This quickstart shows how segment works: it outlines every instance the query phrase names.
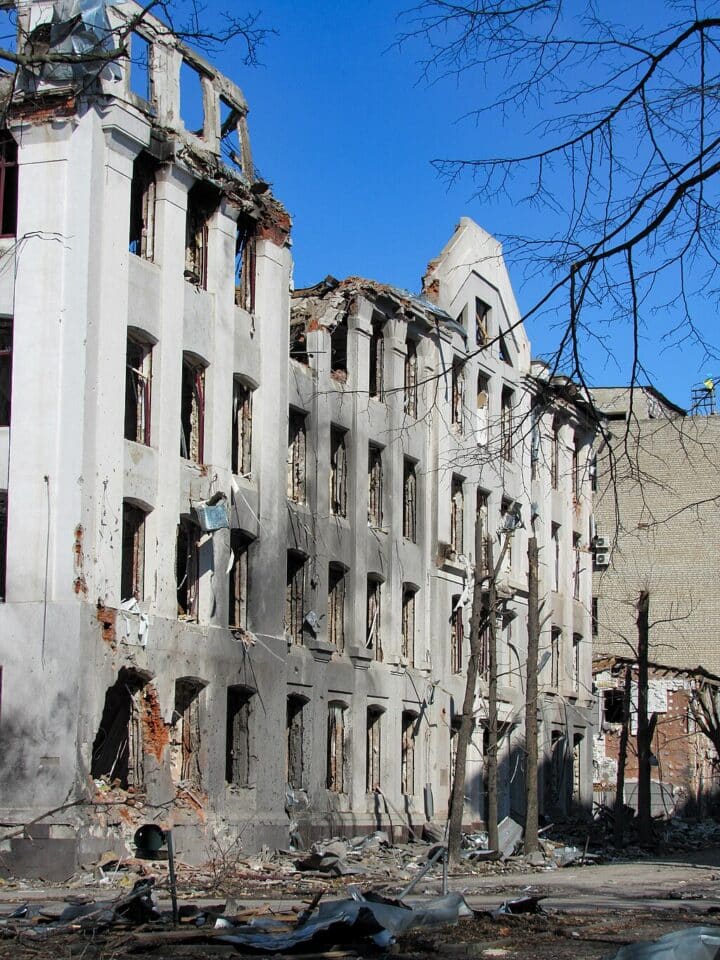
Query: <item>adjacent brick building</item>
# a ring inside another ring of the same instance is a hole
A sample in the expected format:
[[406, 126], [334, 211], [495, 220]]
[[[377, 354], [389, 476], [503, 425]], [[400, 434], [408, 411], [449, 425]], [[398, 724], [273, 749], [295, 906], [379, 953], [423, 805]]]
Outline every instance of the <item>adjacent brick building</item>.
[[[593, 580], [593, 658], [599, 710], [599, 734], [596, 740], [596, 787], [604, 789], [611, 783], [616, 753], [611, 717], [617, 704], [617, 689], [622, 686], [623, 664], [635, 661], [637, 649], [636, 604], [641, 591], [648, 590], [650, 603], [650, 659], [655, 665], [650, 681], [651, 707], [659, 716], [653, 747], [658, 763], [653, 768], [655, 810], [659, 812], [703, 807], [717, 787], [716, 757], [707, 740], [696, 733], [688, 716], [687, 701], [699, 676], [720, 674], [720, 597], [717, 584], [717, 558], [720, 529], [720, 416], [690, 415], [651, 388], [606, 388], [593, 390], [593, 399], [606, 418], [607, 434], [599, 443], [596, 461], [594, 505], [595, 539], [595, 570]], [[632, 785], [632, 765], [628, 773]]]

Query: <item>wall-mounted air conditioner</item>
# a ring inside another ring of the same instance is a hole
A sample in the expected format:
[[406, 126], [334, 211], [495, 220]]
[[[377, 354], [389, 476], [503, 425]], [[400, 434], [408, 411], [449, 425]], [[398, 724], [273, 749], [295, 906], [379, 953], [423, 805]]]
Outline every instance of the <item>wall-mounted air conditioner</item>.
[[596, 567], [601, 568], [605, 568], [609, 566], [610, 562], [610, 552], [596, 552], [594, 559]]
[[610, 542], [609, 537], [605, 536], [596, 535], [593, 540], [593, 549], [596, 551], [608, 551], [610, 547]]

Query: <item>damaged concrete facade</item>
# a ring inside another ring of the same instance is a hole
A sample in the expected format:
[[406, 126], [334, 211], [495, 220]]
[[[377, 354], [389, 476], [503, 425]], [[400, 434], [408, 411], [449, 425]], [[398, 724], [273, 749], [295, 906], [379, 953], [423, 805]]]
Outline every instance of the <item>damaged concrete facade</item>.
[[[472, 221], [464, 218], [440, 256], [428, 268], [421, 297], [369, 280], [328, 278], [317, 286], [294, 292], [291, 325], [290, 408], [304, 425], [308, 453], [306, 494], [290, 498], [289, 553], [306, 558], [312, 590], [306, 605], [327, 618], [290, 648], [300, 682], [317, 691], [318, 662], [325, 661], [323, 698], [343, 704], [352, 733], [354, 782], [337, 804], [363, 824], [375, 824], [379, 801], [372, 791], [379, 773], [381, 791], [418, 826], [428, 811], [428, 796], [440, 821], [445, 817], [468, 655], [476, 522], [493, 542], [495, 560], [499, 556], [506, 518], [518, 509], [524, 525], [515, 531], [498, 580], [504, 608], [498, 623], [500, 698], [499, 815], [521, 817], [524, 805], [524, 699], [527, 641], [527, 536], [532, 525], [540, 547], [540, 589], [546, 618], [541, 636], [541, 804], [553, 817], [589, 808], [591, 798], [590, 567], [590, 454], [594, 431], [587, 404], [569, 384], [532, 363], [499, 244]], [[479, 680], [476, 730], [468, 757], [465, 818], [480, 824], [485, 817], [488, 654], [486, 639]], [[339, 571], [344, 599], [343, 635], [338, 641], [334, 610]], [[343, 463], [344, 489], [337, 493], [339, 463]], [[406, 772], [408, 750], [412, 751], [413, 777]]]
[[[145, 15], [130, 40], [147, 51], [150, 84], [140, 96], [128, 59], [93, 79], [21, 73], [7, 111], [7, 149], [17, 174], [17, 220], [0, 240], [1, 380], [0, 487], [4, 542], [0, 612], [2, 818], [19, 823], [77, 800], [43, 826], [43, 844], [20, 838], [1, 854], [32, 872], [55, 862], [59, 872], [130, 840], [136, 826], [152, 820], [174, 828], [176, 849], [185, 860], [205, 859], [211, 841], [240, 839], [245, 849], [393, 825], [405, 833], [446, 815], [458, 707], [463, 697], [476, 519], [498, 547], [504, 519], [518, 507], [525, 526], [514, 533], [501, 584], [505, 605], [499, 632], [501, 715], [500, 814], [522, 818], [528, 528], [533, 524], [541, 547], [541, 596], [553, 612], [541, 635], [542, 806], [550, 816], [590, 804], [590, 579], [577, 553], [588, 549], [590, 420], [580, 396], [534, 367], [498, 243], [466, 219], [428, 272], [422, 297], [359, 278], [317, 286], [290, 297], [289, 217], [253, 171], [242, 92]], [[466, 821], [480, 823], [484, 817], [484, 677], [479, 690], [477, 731], [467, 777]], [[180, 77], [189, 70], [202, 86], [203, 129], [185, 128]], [[42, 1], [19, 6], [21, 37], [43, 27], [53, 5]], [[128, 3], [107, 12], [114, 28], [140, 8]]]

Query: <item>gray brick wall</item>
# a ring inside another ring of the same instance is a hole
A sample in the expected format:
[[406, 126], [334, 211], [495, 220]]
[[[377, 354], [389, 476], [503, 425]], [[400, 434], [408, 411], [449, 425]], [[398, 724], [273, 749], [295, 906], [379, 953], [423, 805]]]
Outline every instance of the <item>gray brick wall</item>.
[[720, 416], [637, 420], [626, 425], [623, 421], [611, 421], [612, 440], [598, 453], [598, 488], [593, 506], [597, 533], [612, 538], [611, 565], [607, 570], [593, 573], [593, 594], [598, 597], [598, 634], [594, 639], [594, 655], [630, 655], [636, 646], [635, 601], [642, 588], [650, 592], [651, 656], [655, 662], [681, 667], [701, 667], [720, 674], [720, 439]]

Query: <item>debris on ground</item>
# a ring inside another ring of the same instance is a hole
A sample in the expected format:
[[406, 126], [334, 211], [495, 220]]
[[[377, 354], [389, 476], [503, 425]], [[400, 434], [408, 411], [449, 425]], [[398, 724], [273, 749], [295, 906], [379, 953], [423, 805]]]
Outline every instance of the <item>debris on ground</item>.
[[96, 946], [106, 937], [114, 957], [118, 955], [121, 941], [123, 952], [194, 945], [225, 944], [237, 949], [270, 954], [293, 953], [313, 948], [372, 945], [386, 947], [400, 934], [415, 928], [431, 928], [456, 923], [460, 917], [474, 915], [461, 894], [455, 893], [414, 904], [351, 888], [349, 897], [322, 901], [320, 894], [302, 911], [273, 912], [267, 909], [239, 910], [237, 901], [228, 901], [219, 907], [204, 908], [194, 904], [181, 904], [176, 923], [172, 911], [161, 911], [154, 900], [152, 878], [136, 881], [131, 891], [111, 901], [69, 903], [62, 911], [24, 905], [0, 917], [0, 938], [18, 940], [26, 946], [42, 945], [47, 949], [56, 947], [68, 938], [90, 937]]
[[719, 928], [698, 926], [670, 933], [656, 940], [626, 945], [618, 951], [613, 960], [713, 960], [720, 952], [720, 932]]

